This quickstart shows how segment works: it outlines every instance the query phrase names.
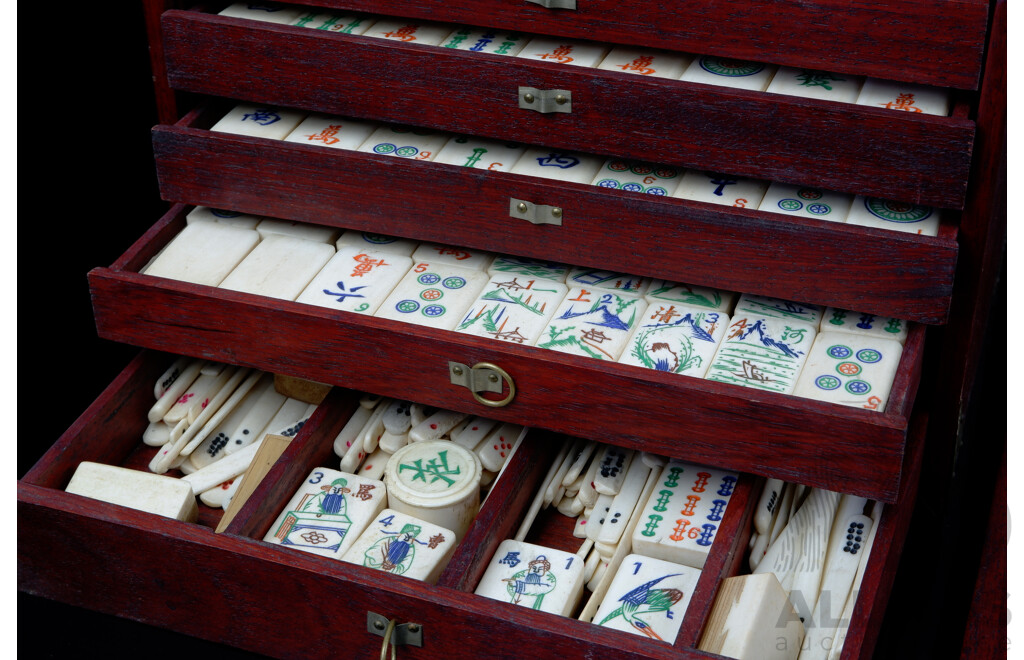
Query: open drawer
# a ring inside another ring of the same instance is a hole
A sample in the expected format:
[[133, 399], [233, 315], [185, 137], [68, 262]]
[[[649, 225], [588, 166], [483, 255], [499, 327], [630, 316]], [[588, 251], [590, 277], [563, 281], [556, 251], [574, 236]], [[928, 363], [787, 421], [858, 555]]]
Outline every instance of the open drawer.
[[[881, 413], [656, 371], [352, 313], [140, 274], [145, 264], [184, 227], [184, 207], [177, 206], [166, 215], [111, 267], [95, 269], [88, 275], [99, 337], [144, 347], [235, 364], [513, 422], [743, 472], [763, 475], [892, 502], [899, 490], [907, 431], [920, 377], [925, 329], [916, 324], [908, 337], [885, 411]], [[451, 364], [498, 364], [516, 385], [515, 397], [504, 407], [492, 408], [478, 402], [467, 389], [452, 383]]]
[[[950, 118], [715, 86], [423, 45], [172, 9], [162, 17], [163, 44], [169, 84], [173, 89], [360, 118], [368, 118], [562, 149], [581, 149], [597, 154], [657, 162], [947, 208], [963, 208], [975, 130], [966, 103], [957, 103]], [[571, 112], [542, 113], [520, 107], [521, 87], [570, 92]]]
[[[213, 533], [220, 512], [204, 509], [197, 523], [184, 523], [63, 492], [80, 460], [130, 466], [144, 465], [155, 450], [140, 443], [155, 380], [170, 361], [169, 356], [146, 352], [138, 356], [18, 484], [18, 583], [25, 592], [134, 619], [276, 657], [319, 655], [343, 649], [349, 658], [380, 652], [382, 638], [367, 632], [367, 611], [422, 627], [423, 648], [403, 647], [401, 653], [424, 658], [515, 653], [528, 639], [537, 657], [580, 657], [584, 652], [620, 658], [708, 657], [693, 650], [721, 578], [737, 573], [756, 500], [754, 478], [741, 478], [689, 606], [674, 646], [473, 595], [474, 587], [499, 542], [512, 535], [553, 452], [551, 437], [531, 430], [497, 482], [436, 586], [259, 541], [300, 482], [317, 466], [334, 465], [333, 439], [357, 404], [354, 393], [337, 389], [330, 393], [223, 534]], [[843, 658], [870, 657], [873, 631], [884, 609], [891, 572], [898, 559], [913, 503], [921, 454], [923, 424], [916, 423], [898, 504], [886, 508], [849, 631]], [[195, 613], [213, 608], [229, 612], [234, 625], [213, 625]]]

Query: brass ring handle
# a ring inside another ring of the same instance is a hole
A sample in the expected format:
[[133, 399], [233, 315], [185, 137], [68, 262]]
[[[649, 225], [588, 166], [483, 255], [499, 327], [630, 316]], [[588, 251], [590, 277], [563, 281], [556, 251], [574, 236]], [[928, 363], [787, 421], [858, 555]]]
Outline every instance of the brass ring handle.
[[394, 645], [391, 641], [391, 637], [394, 631], [396, 624], [396, 619], [390, 619], [384, 635], [384, 639], [379, 660], [386, 660], [388, 647], [390, 646], [391, 650], [391, 660], [396, 660], [396, 650]]
[[500, 376], [508, 385], [509, 392], [505, 398], [496, 401], [485, 398], [475, 391], [472, 392], [473, 397], [481, 404], [491, 407], [502, 407], [508, 405], [513, 399], [516, 393], [514, 381], [508, 373], [500, 367], [492, 363], [484, 362], [473, 365], [472, 369], [482, 368], [486, 368], [497, 372]]

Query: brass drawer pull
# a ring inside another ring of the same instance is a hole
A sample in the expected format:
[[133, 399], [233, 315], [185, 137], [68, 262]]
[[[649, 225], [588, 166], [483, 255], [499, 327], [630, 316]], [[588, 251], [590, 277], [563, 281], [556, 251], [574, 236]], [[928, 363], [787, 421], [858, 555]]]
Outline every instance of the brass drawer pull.
[[559, 89], [543, 90], [531, 87], [520, 86], [518, 90], [519, 108], [537, 111], [543, 113], [572, 113], [572, 91]]
[[[511, 376], [500, 367], [492, 363], [481, 362], [470, 367], [461, 363], [450, 361], [449, 366], [450, 382], [454, 384], [468, 388], [477, 402], [490, 407], [502, 407], [509, 404], [513, 399], [516, 393], [515, 385]], [[508, 394], [501, 400], [490, 400], [481, 396], [480, 392], [503, 392], [505, 382], [508, 386]]]
[[372, 612], [367, 612], [367, 630], [372, 634], [385, 637], [381, 650], [380, 660], [385, 660], [389, 646], [392, 660], [396, 660], [396, 646], [403, 645], [422, 647], [423, 641], [423, 629], [420, 624], [414, 623], [397, 624], [395, 619], [390, 619], [382, 615]]

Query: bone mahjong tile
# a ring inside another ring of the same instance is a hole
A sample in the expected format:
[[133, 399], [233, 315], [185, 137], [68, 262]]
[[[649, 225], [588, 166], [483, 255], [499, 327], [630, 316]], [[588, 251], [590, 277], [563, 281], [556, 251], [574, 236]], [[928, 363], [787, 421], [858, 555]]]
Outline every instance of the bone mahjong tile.
[[630, 338], [619, 362], [703, 379], [729, 324], [729, 316], [725, 313], [667, 303], [652, 303], [648, 307], [641, 321]]
[[518, 55], [526, 44], [527, 39], [525, 35], [497, 30], [490, 30], [466, 26], [454, 30], [439, 44], [446, 48], [512, 56]]
[[303, 290], [335, 253], [334, 247], [329, 244], [282, 235], [271, 235], [264, 238], [220, 284], [220, 288], [251, 293], [293, 301]]
[[454, 329], [488, 280], [487, 274], [482, 271], [440, 262], [419, 261], [403, 278], [389, 297], [383, 302], [374, 315], [379, 317], [421, 325], [450, 330]]
[[865, 337], [892, 339], [904, 345], [908, 334], [909, 322], [896, 318], [854, 312], [833, 307], [828, 307], [823, 315], [819, 327], [819, 332], [846, 332]]
[[295, 300], [299, 302], [359, 313], [372, 315], [412, 266], [412, 258], [381, 251], [366, 250], [356, 246], [343, 246], [329, 261]]
[[594, 624], [620, 630], [673, 644], [700, 576], [700, 570], [694, 568], [631, 553], [623, 558], [593, 619]]
[[396, 511], [392, 509], [384, 509], [367, 527], [342, 557], [344, 561], [434, 584], [451, 558], [456, 545], [456, 535], [450, 530]]
[[224, 223], [199, 222], [189, 224], [171, 240], [144, 270], [145, 274], [212, 286], [218, 286], [240, 262], [256, 247], [260, 240], [258, 232]]
[[542, 261], [508, 255], [498, 255], [487, 269], [488, 273], [493, 276], [502, 273], [513, 275], [519, 275], [534, 278], [551, 280], [564, 283], [570, 266], [559, 263]]
[[440, 150], [434, 161], [447, 164], [493, 171], [509, 171], [526, 150], [525, 146], [516, 143], [466, 136], [454, 136]]
[[328, 147], [336, 149], [355, 150], [361, 146], [380, 125], [376, 122], [344, 118], [317, 113], [313, 113], [304, 119], [284, 140], [290, 142]]
[[951, 108], [951, 98], [949, 90], [937, 87], [872, 78], [866, 78], [856, 102], [856, 104], [877, 107], [917, 114], [917, 113], [944, 116], [949, 116]]
[[433, 160], [438, 152], [450, 140], [451, 134], [425, 129], [394, 125], [385, 125], [377, 128], [357, 150], [361, 152], [427, 161]]
[[732, 318], [732, 322], [705, 376], [706, 379], [787, 394], [792, 393], [816, 333], [816, 326], [801, 321], [742, 314], [738, 311]]
[[451, 32], [451, 26], [446, 24], [402, 18], [382, 17], [373, 24], [370, 28], [363, 32], [364, 36], [397, 40], [402, 42], [436, 46], [442, 43]]
[[865, 78], [859, 76], [782, 66], [775, 74], [769, 86], [765, 91], [775, 93], [847, 103], [855, 103]]
[[510, 171], [513, 173], [585, 184], [589, 184], [594, 180], [604, 161], [599, 157], [583, 153], [539, 147], [530, 147], [515, 164]]
[[706, 311], [714, 311], [731, 313], [738, 295], [736, 292], [657, 279], [652, 281], [644, 297], [651, 304], [671, 303], [700, 308]]
[[306, 112], [249, 103], [243, 103], [234, 107], [209, 129], [214, 132], [220, 132], [278, 140], [282, 140], [295, 129], [308, 114]]
[[858, 195], [854, 200], [847, 218], [847, 224], [872, 227], [928, 236], [937, 236], [942, 211], [930, 207]]
[[245, 2], [235, 2], [219, 12], [219, 15], [240, 18], [283, 24], [291, 24], [299, 18], [304, 12], [303, 8], [272, 2], [249, 3]]
[[419, 241], [369, 232], [363, 232], [356, 230], [347, 230], [336, 240], [336, 247], [339, 251], [343, 246], [349, 245], [360, 247], [367, 250], [381, 251], [410, 257], [420, 243]]
[[263, 239], [273, 235], [283, 235], [320, 243], [331, 244], [335, 242], [340, 232], [337, 228], [315, 224], [271, 218], [264, 218], [256, 228]]
[[345, 34], [353, 34], [360, 35], [365, 33], [379, 18], [372, 16], [332, 12], [326, 12], [306, 11], [292, 24], [296, 26]]
[[822, 332], [816, 338], [793, 394], [799, 396], [882, 412], [885, 408], [902, 353], [902, 346], [898, 341], [871, 337], [863, 337], [843, 332]]
[[629, 336], [646, 309], [647, 303], [637, 295], [623, 294], [604, 290], [575, 287], [570, 289], [536, 345], [540, 347], [583, 356], [614, 361], [618, 359]]
[[759, 210], [782, 214], [806, 217], [844, 223], [853, 200], [853, 196], [843, 193], [796, 185], [772, 182], [759, 205]]
[[567, 285], [583, 287], [629, 294], [644, 295], [649, 289], [652, 279], [643, 277], [577, 266], [570, 269], [565, 281]]
[[743, 208], [757, 208], [769, 186], [769, 181], [752, 179], [698, 170], [686, 170], [672, 197]]
[[591, 183], [606, 188], [637, 192], [661, 196], [672, 195], [678, 187], [684, 172], [681, 168], [619, 159], [608, 159]]
[[513, 274], [499, 273], [491, 277], [454, 330], [458, 332], [531, 346], [536, 344], [559, 304], [564, 298], [569, 288], [565, 284], [545, 279], [535, 279]]
[[475, 594], [520, 606], [569, 617], [582, 597], [584, 559], [576, 554], [528, 543], [507, 539], [498, 546], [475, 590]]
[[652, 49], [621, 46], [615, 46], [611, 50], [599, 64], [598, 69], [624, 72], [639, 75], [654, 77], [660, 77], [678, 80], [692, 61], [692, 56], [682, 53]]
[[261, 217], [228, 210], [215, 209], [210, 207], [201, 206], [197, 206], [186, 214], [186, 223], [190, 224], [197, 221], [207, 221], [218, 222], [246, 229], [255, 229], [262, 219]]
[[182, 521], [195, 522], [199, 513], [192, 488], [180, 479], [111, 465], [84, 461], [79, 463], [66, 488], [66, 492]]
[[577, 66], [594, 67], [598, 65], [611, 48], [607, 45], [599, 43], [545, 36], [534, 36], [523, 48], [516, 57]]
[[445, 263], [457, 266], [461, 268], [468, 268], [485, 272], [495, 257], [494, 253], [485, 251], [432, 243], [421, 243], [412, 254], [412, 258], [416, 261], [426, 261], [434, 263]]
[[384, 482], [322, 467], [314, 469], [295, 492], [264, 538], [264, 541], [324, 556], [340, 559], [372, 520], [379, 516], [388, 503]]
[[743, 293], [739, 298], [734, 309], [734, 316], [747, 315], [762, 316], [787, 320], [795, 320], [810, 324], [816, 328], [819, 324], [824, 309], [817, 305], [799, 303], [772, 297]]
[[691, 62], [681, 77], [684, 81], [731, 87], [755, 91], [765, 91], [777, 69], [775, 65], [765, 64], [757, 62], [729, 59], [712, 56], [699, 56]]

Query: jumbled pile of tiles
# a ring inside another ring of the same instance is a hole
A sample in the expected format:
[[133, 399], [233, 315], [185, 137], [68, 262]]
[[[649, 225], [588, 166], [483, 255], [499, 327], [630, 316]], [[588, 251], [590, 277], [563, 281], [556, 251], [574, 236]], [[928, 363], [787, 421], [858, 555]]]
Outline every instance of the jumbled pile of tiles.
[[883, 412], [907, 336], [907, 323], [901, 320], [630, 275], [390, 237], [220, 211], [197, 206], [189, 215], [189, 223], [145, 269], [143, 273], [400, 321], [648, 368]]

